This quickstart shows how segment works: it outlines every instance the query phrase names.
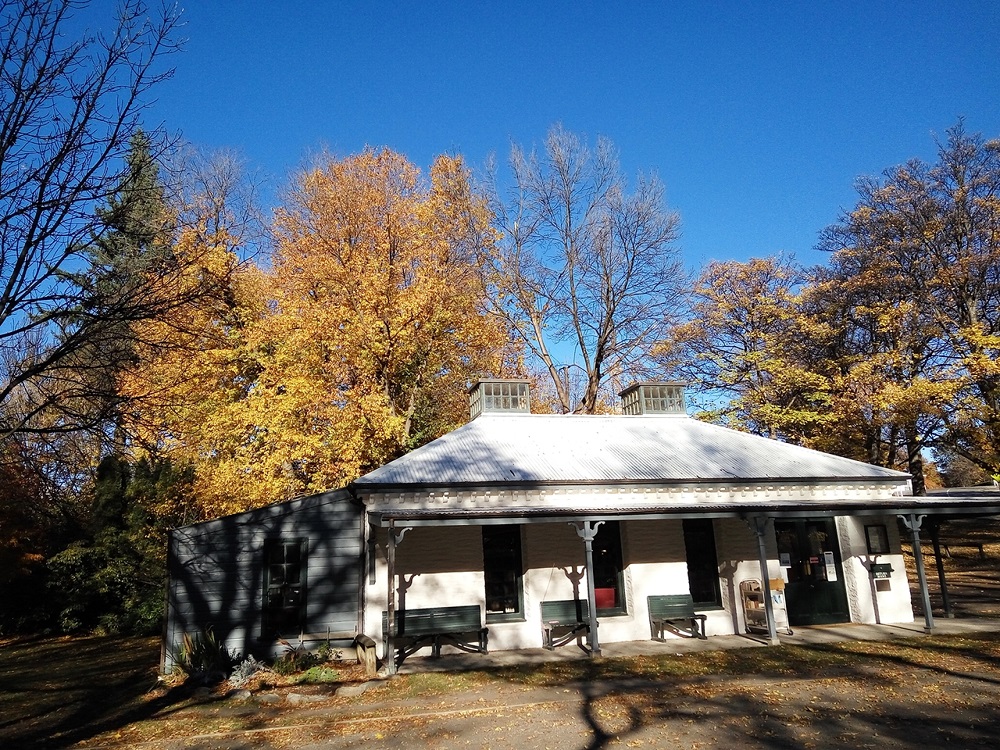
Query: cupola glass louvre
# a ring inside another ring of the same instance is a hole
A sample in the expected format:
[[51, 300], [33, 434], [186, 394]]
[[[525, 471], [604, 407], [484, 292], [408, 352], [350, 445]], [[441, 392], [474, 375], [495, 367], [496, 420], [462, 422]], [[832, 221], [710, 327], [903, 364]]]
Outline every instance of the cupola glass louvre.
[[530, 413], [530, 397], [528, 380], [480, 380], [469, 389], [470, 408], [470, 418], [474, 419], [484, 413], [519, 413], [526, 414]]
[[621, 393], [623, 414], [631, 416], [640, 415], [673, 414], [685, 414], [686, 410], [684, 384], [676, 382], [648, 382], [634, 384]]

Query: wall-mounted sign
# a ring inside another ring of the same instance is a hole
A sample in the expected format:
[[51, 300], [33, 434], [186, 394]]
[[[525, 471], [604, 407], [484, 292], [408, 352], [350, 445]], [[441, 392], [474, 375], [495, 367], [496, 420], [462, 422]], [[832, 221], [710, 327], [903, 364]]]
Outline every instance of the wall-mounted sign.
[[838, 579], [833, 551], [827, 551], [823, 553], [825, 568], [826, 566], [826, 581], [837, 581]]
[[873, 564], [870, 569], [873, 579], [890, 579], [893, 570], [890, 564]]

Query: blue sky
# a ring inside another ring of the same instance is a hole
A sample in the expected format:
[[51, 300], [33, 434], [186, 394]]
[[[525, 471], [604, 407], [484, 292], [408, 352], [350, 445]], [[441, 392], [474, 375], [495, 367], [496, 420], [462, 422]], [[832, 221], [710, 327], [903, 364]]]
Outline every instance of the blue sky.
[[344, 156], [370, 146], [395, 148], [424, 169], [440, 152], [462, 153], [475, 168], [492, 153], [504, 159], [512, 143], [540, 143], [553, 122], [592, 138], [604, 134], [618, 145], [625, 173], [654, 172], [666, 185], [669, 205], [681, 213], [683, 256], [691, 269], [713, 259], [743, 259], [785, 251], [810, 264], [824, 259], [812, 251], [819, 231], [854, 202], [853, 181], [913, 157], [934, 158], [934, 139], [964, 115], [969, 130], [1000, 138], [1000, 5], [994, 2], [705, 2], [405, 2], [277, 2], [198, 0], [185, 8], [185, 50], [172, 58], [176, 76], [160, 88], [148, 119], [200, 146], [235, 148], [278, 187], [320, 147]]

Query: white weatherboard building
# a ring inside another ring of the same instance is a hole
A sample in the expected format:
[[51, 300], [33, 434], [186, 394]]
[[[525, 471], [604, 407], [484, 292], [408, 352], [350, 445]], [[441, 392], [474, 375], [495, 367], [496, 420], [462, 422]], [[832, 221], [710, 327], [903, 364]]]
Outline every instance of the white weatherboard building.
[[[543, 602], [582, 601], [588, 647], [599, 654], [601, 643], [650, 639], [649, 597], [688, 593], [708, 635], [741, 633], [754, 624], [775, 643], [786, 612], [790, 627], [841, 622], [912, 622], [913, 610], [901, 550], [898, 517], [916, 534], [925, 515], [1000, 513], [999, 497], [913, 498], [906, 474], [700, 422], [685, 415], [682, 385], [644, 382], [624, 391], [622, 416], [530, 415], [528, 382], [483, 380], [470, 389], [470, 423], [356, 480], [348, 488], [174, 531], [171, 541], [171, 573], [165, 667], [183, 634], [212, 625], [217, 636], [242, 653], [274, 654], [278, 640], [370, 637], [386, 656], [397, 645], [384, 624], [403, 613], [458, 606], [477, 607], [491, 650], [538, 648], [543, 645]], [[764, 611], [748, 623], [746, 593], [757, 586]], [[921, 565], [920, 570], [927, 629], [932, 626]]]

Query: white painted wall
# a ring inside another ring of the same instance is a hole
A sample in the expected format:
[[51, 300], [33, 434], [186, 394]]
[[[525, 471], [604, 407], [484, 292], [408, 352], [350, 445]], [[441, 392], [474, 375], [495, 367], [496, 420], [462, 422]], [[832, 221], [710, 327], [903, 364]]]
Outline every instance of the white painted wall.
[[[478, 525], [411, 529], [397, 547], [396, 569], [400, 587], [396, 608], [477, 604], [485, 608], [481, 531]], [[524, 561], [524, 621], [489, 624], [491, 650], [537, 648], [542, 646], [540, 602], [586, 596], [587, 585], [584, 575], [584, 545], [572, 524], [545, 523], [522, 526], [522, 553]], [[622, 521], [627, 615], [601, 618], [599, 634], [601, 643], [650, 639], [646, 596], [654, 594], [687, 593], [688, 586], [682, 528], [680, 520]], [[708, 636], [746, 632], [739, 584], [746, 579], [761, 579], [756, 537], [741, 519], [716, 519], [714, 523], [722, 599], [721, 608], [704, 611]], [[837, 525], [852, 622], [876, 622], [868, 573], [864, 565], [868, 560], [863, 524], [883, 521], [838, 518]], [[887, 591], [877, 592], [881, 623], [913, 621], [913, 615], [895, 521], [885, 518], [893, 554], [880, 557], [879, 562], [890, 562], [895, 570]], [[365, 633], [382, 643], [381, 620], [387, 601], [386, 534], [384, 530], [378, 533], [374, 584], [366, 582]], [[773, 531], [767, 537], [768, 578], [782, 578]]]
[[[837, 518], [838, 535], [842, 554], [845, 580], [852, 621], [864, 623], [904, 623], [913, 621], [912, 602], [901, 549], [901, 543], [896, 518], [891, 517]], [[864, 526], [872, 524], [885, 524], [892, 554], [873, 556], [868, 554]], [[868, 566], [875, 562], [891, 564], [893, 570], [891, 578], [879, 583], [872, 581]]]

